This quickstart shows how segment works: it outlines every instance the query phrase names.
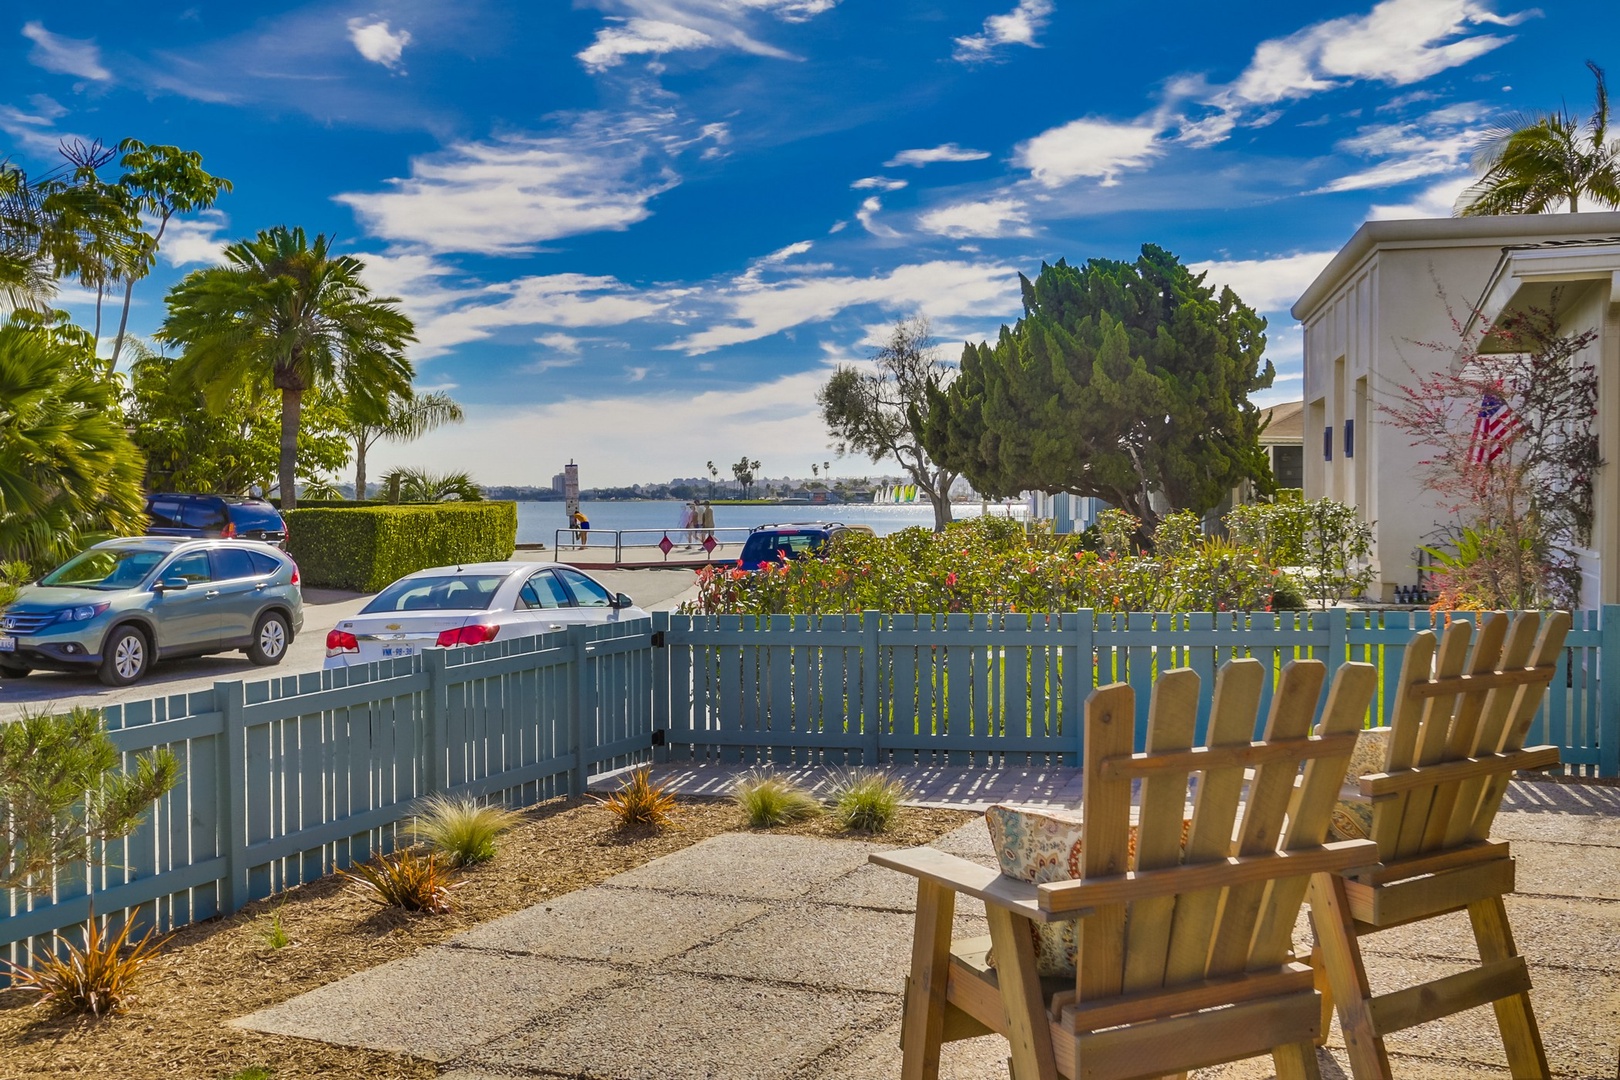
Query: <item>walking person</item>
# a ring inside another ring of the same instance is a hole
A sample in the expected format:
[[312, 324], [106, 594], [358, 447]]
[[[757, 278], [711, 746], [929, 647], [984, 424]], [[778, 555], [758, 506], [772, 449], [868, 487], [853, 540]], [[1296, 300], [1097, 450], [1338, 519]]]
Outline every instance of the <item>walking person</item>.
[[698, 524], [704, 539], [712, 537], [714, 526], [714, 516], [711, 504], [706, 500], [701, 503], [701, 509]]
[[681, 537], [683, 541], [683, 548], [688, 549], [694, 545], [695, 541], [694, 534], [698, 519], [698, 514], [696, 503], [692, 500], [688, 500], [682, 510], [680, 520]]

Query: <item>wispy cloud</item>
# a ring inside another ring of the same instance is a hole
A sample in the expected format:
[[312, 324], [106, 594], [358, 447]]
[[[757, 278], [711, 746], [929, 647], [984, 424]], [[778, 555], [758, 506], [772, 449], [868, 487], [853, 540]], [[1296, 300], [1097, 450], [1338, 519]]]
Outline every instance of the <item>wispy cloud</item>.
[[1006, 197], [956, 203], [925, 212], [918, 219], [918, 226], [927, 232], [952, 238], [993, 238], [1032, 235], [1026, 204], [1019, 198]]
[[654, 19], [632, 18], [619, 25], [609, 26], [598, 31], [594, 42], [576, 55], [589, 71], [601, 71], [617, 66], [628, 57], [639, 55], [662, 55], [673, 52], [698, 49], [713, 45], [715, 39], [703, 31], [674, 23]]
[[30, 98], [31, 109], [24, 109], [9, 105], [0, 105], [0, 132], [8, 137], [19, 147], [42, 156], [53, 154], [62, 142], [78, 137], [58, 130], [55, 122], [67, 112], [60, 105], [48, 96], [40, 94]]
[[865, 199], [855, 213], [856, 219], [869, 234], [892, 240], [901, 234], [889, 226], [876, 221], [876, 216], [882, 209], [882, 202], [879, 196], [874, 195]]
[[23, 25], [21, 34], [34, 43], [28, 57], [30, 63], [47, 71], [75, 76], [94, 81], [107, 81], [112, 79], [112, 74], [102, 63], [99, 48], [93, 39], [74, 39], [51, 33], [39, 21], [31, 21]]
[[1480, 103], [1462, 103], [1434, 111], [1411, 122], [1363, 126], [1353, 137], [1341, 141], [1337, 147], [1341, 152], [1376, 161], [1373, 165], [1330, 181], [1317, 190], [1328, 192], [1381, 188], [1436, 175], [1453, 175], [1466, 168], [1466, 160], [1482, 136], [1481, 123], [1490, 111]]
[[1028, 170], [1035, 181], [1046, 187], [1058, 187], [1080, 178], [1098, 178], [1104, 187], [1117, 184], [1122, 171], [1143, 167], [1164, 151], [1155, 125], [1138, 122], [1118, 122], [1093, 118], [1083, 118], [1046, 131], [1016, 148], [1014, 158], [1017, 165]]
[[1288, 310], [1337, 252], [1332, 249], [1253, 259], [1202, 261], [1188, 264], [1194, 273], [1207, 273], [1206, 283], [1215, 287], [1228, 286], [1249, 306], [1262, 313], [1282, 313]]
[[876, 190], [886, 192], [896, 191], [904, 188], [908, 185], [908, 181], [901, 179], [895, 179], [879, 176], [869, 176], [855, 181], [850, 185], [853, 190]]
[[1406, 202], [1394, 204], [1374, 204], [1368, 209], [1367, 217], [1372, 220], [1438, 218], [1451, 217], [1457, 198], [1474, 183], [1475, 177], [1471, 174], [1444, 179], [1433, 183], [1424, 188]]
[[348, 37], [362, 57], [392, 70], [398, 67], [405, 47], [411, 43], [413, 37], [406, 29], [392, 30], [386, 20], [370, 21], [360, 18], [352, 18], [347, 21]]
[[650, 366], [625, 366], [626, 381], [634, 383], [644, 381], [651, 370]]
[[572, 355], [578, 353], [581, 348], [581, 341], [577, 337], [562, 333], [551, 333], [538, 336], [534, 339], [536, 343], [558, 352]]
[[596, 0], [595, 5], [609, 11], [609, 25], [599, 28], [592, 43], [575, 56], [591, 72], [602, 72], [618, 66], [629, 58], [639, 56], [659, 58], [673, 53], [724, 48], [776, 59], [797, 59], [791, 52], [762, 40], [751, 30], [752, 15], [769, 15], [784, 23], [803, 22], [834, 8], [839, 0]]
[[922, 167], [933, 163], [950, 162], [964, 162], [980, 160], [990, 157], [989, 152], [960, 147], [952, 141], [932, 148], [920, 149], [910, 149], [902, 151], [884, 163], [885, 167], [896, 167], [907, 166]]
[[978, 62], [992, 58], [1001, 46], [1012, 44], [1039, 47], [1036, 37], [1044, 28], [1054, 8], [1053, 0], [1021, 0], [1011, 12], [987, 17], [979, 34], [956, 38], [953, 58], [962, 62]]

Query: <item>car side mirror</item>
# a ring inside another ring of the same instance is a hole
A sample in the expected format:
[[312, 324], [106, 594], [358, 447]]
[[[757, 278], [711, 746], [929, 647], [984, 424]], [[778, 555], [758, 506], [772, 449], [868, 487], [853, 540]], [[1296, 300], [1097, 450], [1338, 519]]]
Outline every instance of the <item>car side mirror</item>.
[[612, 606], [617, 609], [622, 609], [634, 606], [634, 601], [627, 593], [620, 592], [613, 599]]
[[189, 588], [189, 580], [182, 577], [170, 577], [162, 580], [154, 587], [154, 591], [160, 592], [175, 591], [182, 591]]

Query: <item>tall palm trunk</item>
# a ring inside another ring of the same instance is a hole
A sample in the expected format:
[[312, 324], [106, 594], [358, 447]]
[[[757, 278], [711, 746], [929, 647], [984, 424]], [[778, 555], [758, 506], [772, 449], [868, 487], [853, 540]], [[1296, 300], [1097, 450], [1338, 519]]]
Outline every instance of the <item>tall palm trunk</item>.
[[296, 477], [296, 462], [297, 442], [301, 417], [302, 387], [287, 387], [282, 389], [282, 401], [278, 477], [282, 511], [295, 509], [297, 504]]
[[355, 499], [362, 501], [366, 498], [367, 475], [366, 464], [366, 457], [369, 439], [368, 434], [363, 431], [355, 437], [355, 466], [356, 470], [355, 489]]

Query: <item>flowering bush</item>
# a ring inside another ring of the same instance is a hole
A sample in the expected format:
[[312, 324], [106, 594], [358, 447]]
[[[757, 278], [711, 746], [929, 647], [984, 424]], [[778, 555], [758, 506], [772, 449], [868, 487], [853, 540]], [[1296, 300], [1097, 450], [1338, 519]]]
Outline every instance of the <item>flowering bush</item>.
[[1076, 537], [1056, 536], [1001, 517], [956, 523], [939, 533], [913, 527], [882, 538], [843, 533], [821, 558], [800, 559], [751, 572], [719, 567], [699, 572], [699, 596], [681, 610], [701, 614], [850, 613], [868, 609], [902, 613], [1070, 611], [1085, 608], [1112, 611], [1269, 610], [1277, 573], [1253, 551], [1216, 538], [1189, 537], [1170, 555], [1154, 556], [1079, 550]]

